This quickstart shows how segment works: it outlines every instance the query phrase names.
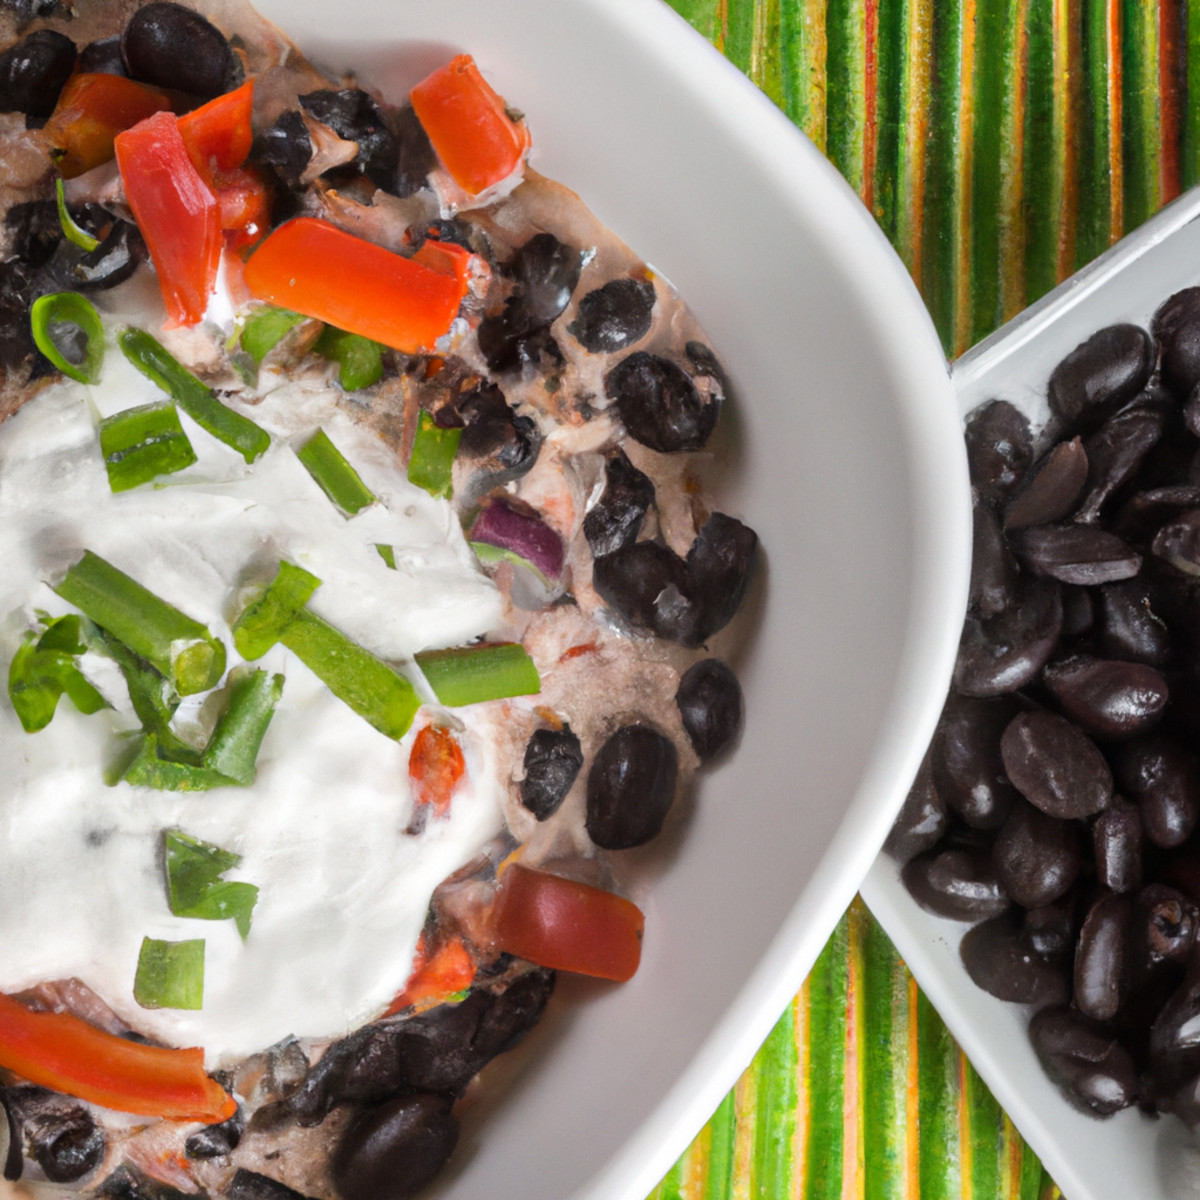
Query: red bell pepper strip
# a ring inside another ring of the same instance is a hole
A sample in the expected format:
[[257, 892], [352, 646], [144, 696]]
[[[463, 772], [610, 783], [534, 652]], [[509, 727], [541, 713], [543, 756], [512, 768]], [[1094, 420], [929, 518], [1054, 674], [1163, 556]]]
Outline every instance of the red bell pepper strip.
[[471, 55], [460, 55], [412, 88], [410, 101], [443, 166], [458, 185], [473, 196], [509, 177], [518, 167], [530, 147], [530, 136], [524, 122], [515, 122], [509, 117], [503, 100], [483, 78]]
[[412, 260], [455, 279], [458, 285], [458, 301], [460, 304], [469, 289], [471, 261], [475, 256], [467, 249], [454, 243], [440, 241], [434, 238], [428, 238], [412, 256]]
[[302, 217], [285, 223], [267, 237], [248, 260], [244, 277], [253, 296], [410, 354], [428, 350], [449, 330], [461, 300], [460, 283], [450, 276], [351, 235], [326, 222]]
[[490, 920], [497, 948], [542, 966], [622, 982], [631, 978], [639, 966], [644, 920], [642, 912], [629, 900], [592, 886], [512, 863], [504, 869]]
[[243, 167], [230, 170], [217, 170], [212, 182], [220, 213], [220, 228], [227, 234], [235, 247], [253, 244], [264, 234], [270, 223], [270, 200], [267, 186], [261, 175], [252, 169]]
[[117, 136], [115, 146], [125, 194], [152, 257], [171, 326], [194, 324], [202, 320], [215, 284], [222, 242], [219, 206], [214, 193], [193, 166], [178, 128], [178, 119], [171, 113], [158, 113]]
[[424, 932], [419, 942], [412, 972], [404, 988], [393, 1001], [385, 1015], [392, 1015], [406, 1008], [426, 1001], [441, 1000], [469, 987], [475, 978], [477, 966], [461, 937], [453, 936], [438, 942], [431, 950]]
[[171, 99], [163, 93], [123, 77], [107, 74], [80, 73], [71, 77], [63, 89], [55, 109], [44, 129], [44, 134], [54, 154], [58, 168], [64, 178], [73, 178], [113, 158], [115, 136], [153, 114], [171, 109]]
[[179, 118], [179, 130], [195, 167], [201, 176], [212, 183], [214, 170], [231, 171], [243, 166], [252, 145], [253, 79], [236, 89], [220, 96]]
[[0, 1065], [28, 1081], [111, 1109], [167, 1119], [218, 1123], [236, 1112], [236, 1101], [204, 1071], [202, 1049], [173, 1049], [134, 1042], [104, 1031], [68, 1013], [32, 1010], [9, 996], [0, 994]]

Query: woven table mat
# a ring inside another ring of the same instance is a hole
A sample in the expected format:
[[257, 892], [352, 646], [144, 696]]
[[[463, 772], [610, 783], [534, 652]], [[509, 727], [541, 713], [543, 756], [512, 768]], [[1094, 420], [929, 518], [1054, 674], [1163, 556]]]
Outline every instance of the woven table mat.
[[[949, 357], [956, 356], [1053, 287], [1200, 178], [1200, 0], [930, 0], [670, 0], [672, 6], [766, 92], [833, 162], [871, 211], [917, 283]], [[1055, 1200], [1060, 1192], [977, 1076], [860, 900], [840, 922], [807, 981], [736, 1085], [650, 1200]]]

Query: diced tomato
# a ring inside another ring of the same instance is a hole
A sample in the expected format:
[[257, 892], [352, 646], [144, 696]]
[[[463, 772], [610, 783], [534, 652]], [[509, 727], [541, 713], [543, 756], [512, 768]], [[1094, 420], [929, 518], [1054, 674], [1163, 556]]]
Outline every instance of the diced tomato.
[[438, 818], [448, 814], [453, 794], [465, 773], [465, 762], [461, 748], [452, 733], [443, 727], [430, 724], [421, 729], [415, 737], [409, 760], [409, 775], [413, 807], [413, 813], [408, 832], [419, 832], [429, 817]]
[[171, 1049], [134, 1042], [99, 1029], [68, 1013], [31, 1010], [11, 997], [0, 994], [0, 1065], [30, 1082], [112, 1109], [154, 1117], [211, 1123], [223, 1121], [234, 1114], [237, 1104], [225, 1090], [205, 1073], [202, 1049]]
[[215, 170], [231, 171], [243, 166], [252, 145], [253, 79], [236, 89], [218, 97], [179, 118], [179, 129], [192, 161], [200, 175], [211, 181]]
[[81, 73], [71, 77], [63, 89], [55, 109], [44, 129], [45, 137], [54, 151], [58, 168], [63, 178], [72, 178], [112, 159], [116, 135], [154, 114], [171, 108], [171, 99], [163, 93], [121, 76], [106, 74]]
[[634, 976], [640, 961], [644, 916], [633, 902], [602, 889], [513, 863], [504, 869], [491, 917], [496, 948], [546, 967], [622, 982]]
[[419, 942], [412, 972], [403, 990], [390, 1005], [386, 1015], [391, 1015], [405, 1008], [427, 1001], [444, 999], [470, 986], [476, 974], [475, 960], [460, 937], [451, 936], [436, 943], [431, 950], [424, 932]]
[[458, 185], [473, 196], [512, 176], [530, 147], [530, 137], [524, 122], [515, 122], [509, 117], [503, 100], [483, 78], [471, 55], [460, 55], [415, 86], [410, 93], [411, 105], [444, 167]]
[[117, 136], [115, 147], [125, 193], [153, 260], [171, 325], [191, 325], [202, 320], [214, 287], [222, 244], [220, 210], [213, 192], [194, 167], [179, 132], [176, 116], [160, 112]]
[[455, 279], [458, 285], [458, 304], [464, 298], [469, 288], [471, 265], [474, 255], [467, 249], [454, 243], [440, 241], [434, 238], [428, 238], [412, 256], [412, 260]]
[[428, 350], [448, 331], [461, 303], [461, 288], [457, 279], [357, 237], [321, 220], [301, 217], [287, 222], [271, 233], [252, 254], [246, 267], [246, 281], [254, 296], [410, 354]]

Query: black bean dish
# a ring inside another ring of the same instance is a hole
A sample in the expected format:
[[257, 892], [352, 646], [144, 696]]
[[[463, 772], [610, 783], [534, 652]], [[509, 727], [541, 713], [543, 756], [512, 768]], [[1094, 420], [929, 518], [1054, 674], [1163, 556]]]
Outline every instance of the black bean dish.
[[967, 417], [966, 441], [974, 498], [974, 544], [969, 608], [951, 690], [931, 748], [887, 845], [912, 896], [928, 911], [973, 925], [960, 944], [962, 961], [975, 984], [1002, 999], [1030, 1007], [1030, 1038], [1046, 1071], [1074, 1106], [1103, 1117], [1133, 1104], [1148, 1112], [1174, 1112], [1194, 1127], [1200, 1119], [1200, 939], [1200, 742], [1200, 286], [1171, 295], [1156, 311], [1149, 331], [1130, 324], [1101, 329], [1061, 361], [1048, 380], [1050, 422], [1040, 436], [1006, 399], [986, 402]]

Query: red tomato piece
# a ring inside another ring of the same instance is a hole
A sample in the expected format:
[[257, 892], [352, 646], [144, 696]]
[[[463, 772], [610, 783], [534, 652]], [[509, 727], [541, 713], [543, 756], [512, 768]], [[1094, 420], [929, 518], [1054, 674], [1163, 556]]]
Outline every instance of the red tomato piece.
[[429, 237], [412, 256], [412, 260], [455, 279], [458, 285], [458, 302], [461, 303], [469, 288], [471, 264], [474, 255], [467, 249], [454, 243], [444, 242]]
[[644, 925], [643, 913], [631, 901], [598, 888], [514, 863], [504, 869], [491, 919], [496, 945], [499, 949], [542, 966], [622, 982], [631, 978], [639, 966]]
[[170, 1119], [214, 1123], [228, 1119], [236, 1110], [236, 1101], [205, 1072], [202, 1049], [174, 1049], [133, 1042], [99, 1029], [68, 1013], [32, 1010], [6, 995], [0, 995], [0, 1065], [30, 1082], [115, 1110]]
[[476, 974], [476, 964], [461, 937], [453, 936], [437, 943], [431, 951], [424, 932], [419, 942], [412, 972], [403, 990], [390, 1005], [386, 1015], [390, 1015], [425, 1001], [443, 999], [470, 986]]
[[220, 226], [223, 232], [233, 235], [231, 239], [235, 246], [245, 246], [255, 243], [266, 231], [270, 222], [270, 200], [267, 186], [260, 174], [249, 168], [238, 168], [230, 170], [220, 170], [215, 173], [212, 183], [220, 212]]
[[153, 260], [171, 325], [193, 325], [203, 318], [215, 283], [222, 244], [219, 206], [213, 192], [194, 167], [179, 132], [177, 117], [164, 111], [117, 135], [115, 147], [125, 193]]
[[73, 178], [113, 158], [115, 136], [154, 114], [171, 109], [171, 99], [163, 93], [123, 77], [106, 74], [81, 73], [70, 77], [43, 132], [55, 152], [56, 164], [63, 178]]
[[454, 181], [468, 193], [475, 196], [510, 176], [517, 168], [530, 147], [530, 137], [524, 122], [515, 122], [508, 116], [503, 99], [486, 83], [471, 55], [462, 54], [412, 88], [409, 100], [439, 159]]
[[453, 793], [465, 774], [465, 763], [461, 748], [451, 732], [439, 726], [427, 724], [415, 737], [409, 760], [409, 775], [413, 805], [413, 813], [408, 832], [419, 832], [429, 817], [441, 817], [448, 813]]
[[229, 171], [242, 167], [249, 153], [252, 143], [253, 79], [236, 89], [220, 96], [179, 118], [179, 130], [197, 171], [210, 182], [214, 182], [214, 170]]
[[254, 296], [410, 354], [428, 350], [448, 331], [462, 299], [458, 279], [357, 237], [321, 220], [301, 217], [287, 222], [267, 236], [247, 262], [246, 282]]

